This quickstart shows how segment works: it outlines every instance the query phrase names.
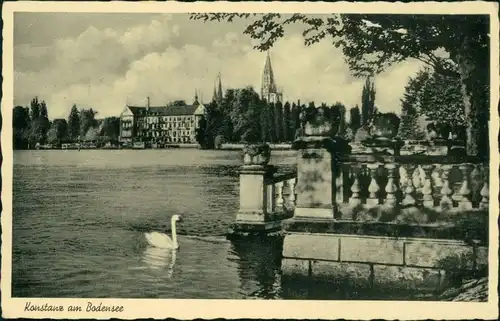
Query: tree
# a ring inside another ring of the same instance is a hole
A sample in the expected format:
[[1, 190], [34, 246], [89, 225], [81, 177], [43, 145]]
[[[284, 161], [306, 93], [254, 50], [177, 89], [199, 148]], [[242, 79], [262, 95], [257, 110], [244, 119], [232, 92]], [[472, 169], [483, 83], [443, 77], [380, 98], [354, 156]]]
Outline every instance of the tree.
[[361, 126], [361, 117], [360, 110], [358, 106], [356, 106], [350, 109], [350, 119], [349, 126], [354, 136], [356, 132]]
[[[326, 17], [310, 16], [303, 14], [283, 15], [274, 13], [262, 14], [238, 13], [199, 13], [191, 15], [191, 19], [207, 21], [232, 21], [238, 18], [258, 17], [243, 32], [259, 42], [254, 46], [260, 50], [267, 50], [284, 35], [285, 26], [294, 23], [303, 25], [305, 45], [310, 45], [328, 38], [336, 47], [340, 47], [347, 63], [354, 76], [365, 77], [380, 73], [395, 63], [411, 59], [417, 59], [429, 65], [438, 73], [459, 79], [467, 127], [466, 134], [466, 154], [487, 156], [488, 152], [489, 62], [490, 41], [489, 36], [489, 17], [485, 15], [438, 15], [370, 14], [366, 15], [356, 14], [334, 14]], [[447, 55], [445, 59], [438, 59], [438, 51], [444, 49]]]
[[80, 116], [80, 135], [84, 137], [88, 133], [89, 129], [98, 127], [98, 123], [95, 117], [97, 115], [97, 111], [95, 111], [91, 108], [89, 109], [82, 109], [79, 114]]
[[104, 119], [101, 130], [100, 135], [105, 137], [105, 139], [114, 141], [118, 140], [119, 136], [120, 126], [120, 119], [117, 117], [108, 117]]
[[289, 102], [286, 102], [283, 107], [283, 140], [288, 142], [289, 141], [294, 140], [291, 137], [290, 133], [293, 133], [292, 121], [291, 116], [291, 107]]
[[275, 132], [276, 142], [282, 142], [284, 141], [283, 132], [283, 127], [284, 129], [283, 122], [283, 107], [282, 103], [278, 101], [274, 106], [275, 110], [275, 114], [274, 112], [275, 118], [275, 125], [274, 123]]
[[64, 119], [56, 119], [52, 122], [51, 127], [51, 129], [49, 130], [53, 131], [52, 135], [55, 135], [55, 140], [59, 143], [64, 142], [68, 140], [68, 124], [66, 120]]
[[195, 138], [199, 145], [203, 147], [204, 146], [206, 145], [205, 138], [206, 138], [207, 122], [207, 121], [204, 115], [202, 115], [200, 121], [199, 119], [198, 127], [196, 130], [195, 134]]
[[267, 101], [266, 100], [268, 115], [268, 121], [269, 127], [268, 125], [269, 133], [269, 139], [271, 143], [273, 143], [277, 142], [278, 137], [277, 136], [277, 130], [275, 129], [276, 123], [276, 111], [275, 104], [273, 103], [267, 103]]
[[40, 102], [38, 101], [38, 97], [36, 97], [32, 99], [30, 104], [31, 110], [31, 119], [34, 120], [39, 119], [40, 115]]
[[346, 122], [345, 117], [346, 107], [341, 103], [340, 102], [336, 102], [331, 108], [331, 113], [334, 117], [338, 117], [339, 125], [338, 132], [337, 130], [337, 135], [342, 136], [343, 136], [344, 133], [346, 128]]
[[234, 128], [231, 116], [231, 111], [233, 107], [233, 103], [235, 99], [236, 89], [227, 89], [224, 97], [222, 101], [218, 106], [216, 102], [217, 110], [219, 115], [220, 129], [218, 132], [218, 134], [223, 136], [225, 141], [234, 142], [240, 139], [234, 133]]
[[272, 126], [270, 122], [269, 121], [269, 107], [266, 101], [262, 101], [260, 105], [261, 105], [260, 116], [261, 138], [262, 143], [263, 142], [267, 142], [271, 141], [271, 134]]
[[291, 139], [289, 140], [294, 140], [296, 135], [297, 130], [300, 128], [300, 102], [298, 105], [294, 103], [292, 103], [291, 118], [291, 132], [290, 130]]
[[77, 105], [73, 105], [70, 112], [68, 119], [68, 130], [69, 138], [74, 141], [77, 140], [80, 135], [80, 114], [76, 106]]
[[172, 101], [168, 103], [167, 104], [168, 107], [185, 106], [186, 106], [186, 104], [185, 100], [175, 100], [173, 101]]
[[27, 148], [28, 140], [28, 135], [30, 123], [30, 112], [29, 108], [27, 108], [20, 106], [16, 106], [13, 110], [13, 148], [16, 149]]
[[57, 129], [53, 126], [51, 126], [47, 134], [47, 142], [50, 144], [57, 144], [58, 142]]
[[363, 88], [362, 93], [361, 119], [361, 124], [365, 124], [369, 122], [369, 121], [373, 116], [375, 108], [375, 97], [376, 93], [375, 89], [374, 84], [368, 77]]
[[260, 113], [259, 108], [260, 104], [260, 100], [259, 96], [252, 87], [246, 87], [246, 88], [235, 90], [235, 94], [230, 113], [235, 135], [241, 140], [249, 143], [260, 140]]
[[401, 122], [398, 134], [402, 139], [422, 139], [426, 136], [419, 127], [417, 122], [420, 114], [419, 109], [420, 109], [419, 104], [424, 101], [427, 94], [423, 94], [423, 88], [426, 87], [429, 82], [430, 74], [424, 70], [420, 70], [415, 78], [411, 78], [405, 87], [405, 91], [401, 100], [402, 105]]

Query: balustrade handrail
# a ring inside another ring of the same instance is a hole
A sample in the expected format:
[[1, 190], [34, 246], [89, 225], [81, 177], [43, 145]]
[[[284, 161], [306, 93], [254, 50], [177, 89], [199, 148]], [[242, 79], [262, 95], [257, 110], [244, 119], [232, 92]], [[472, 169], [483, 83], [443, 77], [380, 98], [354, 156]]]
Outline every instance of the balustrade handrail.
[[296, 170], [292, 170], [292, 171], [277, 173], [276, 173], [271, 177], [268, 178], [267, 183], [269, 184], [273, 184], [287, 180], [298, 177], [297, 176], [297, 172]]
[[475, 156], [460, 156], [438, 155], [379, 155], [366, 153], [368, 154], [355, 154], [338, 156], [337, 161], [341, 163], [394, 163], [418, 165], [429, 164], [456, 164], [463, 163], [484, 164], [488, 164], [490, 160]]

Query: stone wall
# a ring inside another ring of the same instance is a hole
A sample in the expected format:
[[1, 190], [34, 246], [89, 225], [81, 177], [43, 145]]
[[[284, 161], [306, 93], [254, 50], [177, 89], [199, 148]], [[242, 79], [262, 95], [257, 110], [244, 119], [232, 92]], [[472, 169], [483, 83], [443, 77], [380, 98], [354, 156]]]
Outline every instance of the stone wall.
[[439, 291], [450, 285], [452, 274], [444, 269], [443, 262], [448, 258], [456, 258], [461, 259], [465, 269], [472, 270], [486, 267], [488, 262], [487, 247], [469, 245], [461, 241], [417, 238], [380, 237], [366, 236], [330, 234], [290, 233], [285, 236], [283, 248], [282, 273], [285, 279], [289, 277], [332, 282], [349, 282], [355, 286], [371, 288], [397, 290]]

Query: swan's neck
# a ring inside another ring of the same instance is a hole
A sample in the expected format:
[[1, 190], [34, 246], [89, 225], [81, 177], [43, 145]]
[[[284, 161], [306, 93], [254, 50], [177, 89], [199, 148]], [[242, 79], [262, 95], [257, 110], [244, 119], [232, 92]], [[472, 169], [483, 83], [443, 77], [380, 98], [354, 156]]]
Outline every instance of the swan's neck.
[[172, 238], [173, 246], [176, 248], [178, 248], [177, 236], [176, 229], [176, 220], [172, 218], [171, 220]]

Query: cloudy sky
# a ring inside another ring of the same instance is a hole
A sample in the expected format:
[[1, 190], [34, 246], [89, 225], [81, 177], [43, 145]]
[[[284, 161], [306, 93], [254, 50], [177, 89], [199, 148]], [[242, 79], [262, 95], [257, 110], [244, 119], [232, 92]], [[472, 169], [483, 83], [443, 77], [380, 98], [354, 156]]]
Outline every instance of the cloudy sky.
[[[145, 104], [147, 95], [151, 97], [151, 105], [161, 105], [175, 99], [193, 100], [195, 89], [199, 90], [204, 101], [211, 100], [215, 77], [220, 71], [224, 88], [236, 88], [251, 85], [259, 92], [262, 72], [266, 54], [253, 49], [250, 37], [243, 34], [245, 22], [241, 21], [230, 23], [207, 23], [189, 20], [188, 14], [168, 14], [30, 13], [16, 13], [14, 20], [14, 105], [27, 105], [35, 95], [48, 103], [50, 118], [66, 118], [72, 105], [76, 104], [80, 107], [92, 107], [98, 111], [100, 117], [118, 116], [126, 104]], [[304, 46], [300, 30], [292, 27], [272, 49], [271, 56], [277, 84], [284, 90], [285, 100], [293, 101], [297, 100], [333, 103], [339, 101], [350, 107], [360, 103], [361, 92], [364, 80], [352, 78], [340, 52], [327, 41], [308, 47]], [[375, 79], [377, 92], [376, 103], [382, 111], [400, 111], [400, 96], [408, 79], [417, 72], [421, 64], [415, 61], [409, 61], [393, 67]]]

